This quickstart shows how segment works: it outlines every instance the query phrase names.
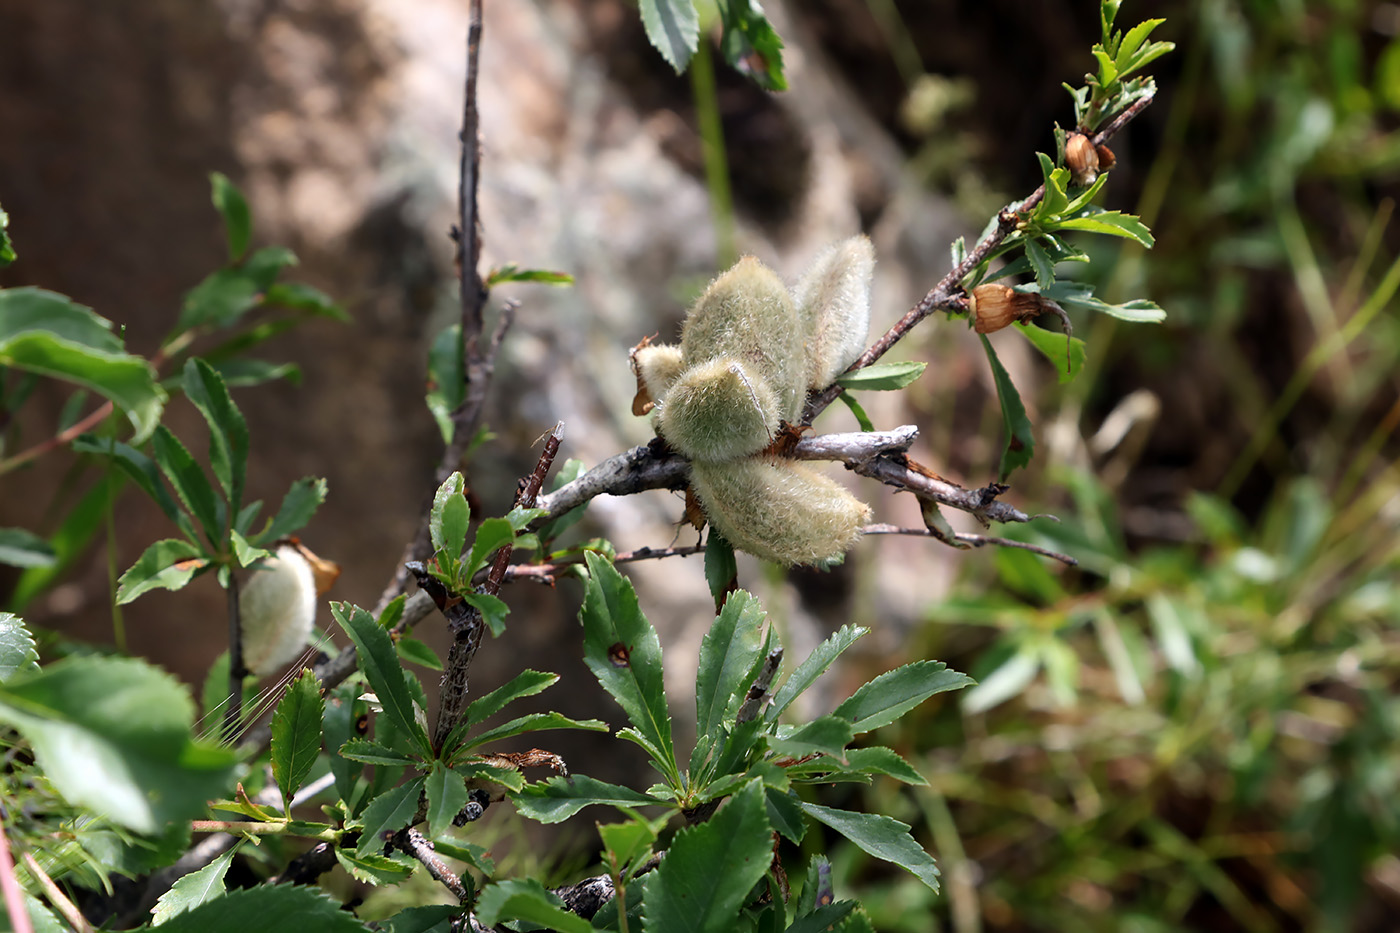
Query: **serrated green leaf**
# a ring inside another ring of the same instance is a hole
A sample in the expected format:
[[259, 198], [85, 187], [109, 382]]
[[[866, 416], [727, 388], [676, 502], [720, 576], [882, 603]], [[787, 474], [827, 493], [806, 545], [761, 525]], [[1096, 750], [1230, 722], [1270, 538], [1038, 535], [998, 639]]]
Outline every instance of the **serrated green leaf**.
[[315, 477], [304, 477], [293, 482], [284, 497], [276, 514], [267, 528], [250, 539], [258, 545], [272, 542], [292, 534], [306, 525], [326, 498], [328, 491], [327, 480]]
[[187, 690], [171, 676], [134, 658], [71, 657], [32, 673], [17, 673], [0, 686], [0, 719], [20, 731], [30, 741], [42, 772], [71, 803], [86, 806], [139, 833], [157, 833], [172, 821], [189, 819], [204, 811], [206, 801], [228, 791], [234, 779], [234, 752], [191, 740], [192, 703]]
[[587, 731], [608, 731], [608, 725], [598, 720], [577, 721], [558, 713], [552, 712], [531, 713], [479, 734], [463, 744], [461, 749], [470, 749], [495, 741], [523, 733], [553, 729], [579, 729]]
[[368, 764], [378, 764], [396, 766], [412, 764], [415, 759], [404, 753], [370, 740], [359, 737], [352, 737], [342, 743], [337, 754], [345, 759]]
[[1069, 173], [1065, 168], [1056, 168], [1052, 159], [1044, 153], [1036, 153], [1041, 166], [1045, 191], [1042, 201], [1035, 210], [1034, 217], [1038, 220], [1059, 215], [1064, 211], [1069, 202], [1066, 189]]
[[837, 714], [829, 714], [812, 721], [780, 737], [776, 736], [769, 738], [769, 746], [773, 752], [796, 759], [815, 754], [822, 754], [830, 756], [845, 764], [845, 748], [852, 740], [855, 734], [850, 720]]
[[191, 358], [184, 367], [183, 386], [187, 396], [200, 412], [210, 428], [209, 456], [211, 468], [224, 490], [232, 510], [237, 511], [241, 506], [249, 443], [249, 434], [245, 419], [233, 401], [222, 379], [209, 364], [199, 358]]
[[605, 824], [598, 824], [599, 837], [607, 854], [604, 864], [610, 863], [623, 870], [645, 853], [649, 854], [658, 837], [656, 831], [645, 818], [634, 815], [633, 819], [621, 823]]
[[737, 590], [729, 594], [720, 613], [702, 640], [696, 676], [696, 693], [697, 735], [715, 734], [726, 721], [726, 711], [734, 706], [733, 697], [746, 693], [751, 683], [755, 666], [762, 658], [763, 639], [762, 630], [766, 614], [760, 602], [746, 591]]
[[25, 529], [14, 527], [9, 528], [0, 528], [0, 563], [17, 567], [43, 567], [52, 566], [56, 561], [56, 553], [50, 544], [44, 539]]
[[1115, 58], [1115, 67], [1120, 76], [1125, 76], [1140, 64], [1135, 60], [1140, 49], [1147, 38], [1154, 29], [1166, 21], [1162, 19], [1148, 19], [1136, 25], [1125, 34], [1116, 51]]
[[880, 675], [863, 685], [849, 698], [837, 707], [833, 715], [844, 718], [851, 722], [856, 734], [867, 732], [892, 722], [934, 694], [964, 687], [975, 683], [966, 675], [948, 668], [942, 661], [920, 660], [900, 667]]
[[326, 696], [323, 717], [324, 746], [333, 752], [327, 756], [335, 784], [336, 791], [341, 800], [345, 801], [352, 815], [357, 812], [356, 783], [363, 771], [363, 764], [343, 756], [342, 749], [355, 735], [360, 718], [367, 711], [367, 703], [356, 698], [363, 686], [357, 679], [336, 688]]
[[425, 786], [427, 806], [426, 816], [430, 839], [435, 839], [446, 834], [452, 826], [453, 819], [468, 801], [468, 791], [463, 777], [439, 760], [434, 760], [427, 776]]
[[859, 775], [887, 775], [908, 784], [924, 786], [929, 782], [911, 765], [891, 749], [881, 746], [847, 749], [845, 764], [831, 757], [819, 757], [787, 766], [785, 770], [793, 781], [806, 781], [818, 783], [847, 779]]
[[779, 716], [798, 696], [812, 685], [831, 665], [839, 656], [857, 640], [869, 632], [867, 628], [847, 624], [824, 640], [802, 663], [777, 691], [765, 717], [769, 722], [776, 721]]
[[159, 506], [164, 513], [187, 533], [193, 535], [193, 526], [180, 510], [164, 485], [154, 461], [135, 448], [110, 438], [100, 438], [85, 434], [80, 436], [73, 444], [74, 451], [97, 454], [106, 457], [114, 464]]
[[1085, 362], [1085, 346], [1083, 340], [1043, 329], [1031, 324], [1018, 323], [1014, 325], [1023, 336], [1052, 363], [1056, 370], [1060, 384], [1068, 383], [1082, 370]]
[[[372, 885], [394, 885], [407, 881], [412, 874], [411, 868], [398, 862], [391, 858], [375, 854], [357, 855], [338, 846], [333, 850], [337, 861], [356, 881]], [[389, 930], [398, 930], [402, 927], [388, 926]]]
[[267, 933], [366, 933], [367, 929], [337, 901], [315, 887], [303, 885], [265, 885], [231, 892], [173, 918], [161, 927], [162, 933], [247, 933], [251, 930]]
[[412, 741], [420, 753], [431, 757], [432, 749], [426, 730], [415, 715], [413, 694], [404, 670], [398, 660], [396, 650], [388, 633], [380, 627], [366, 610], [346, 603], [332, 602], [332, 615], [355, 644], [359, 666], [378, 698], [386, 717]]
[[120, 605], [130, 602], [148, 590], [159, 588], [177, 590], [183, 588], [194, 576], [207, 568], [209, 564], [201, 558], [199, 549], [184, 539], [163, 539], [148, 546], [136, 563], [119, 578], [115, 602]]
[[38, 654], [34, 641], [23, 620], [15, 614], [0, 611], [0, 683], [7, 681], [10, 677], [22, 672], [34, 672], [38, 670]]
[[840, 922], [860, 906], [856, 901], [846, 900], [827, 904], [796, 920], [784, 933], [828, 933], [833, 930], [837, 933], [858, 933]]
[[1079, 216], [1059, 219], [1047, 224], [1047, 229], [1075, 230], [1104, 234], [1131, 239], [1146, 247], [1152, 247], [1155, 241], [1150, 231], [1137, 216], [1115, 211], [1106, 211], [1094, 209]]
[[840, 833], [868, 854], [901, 867], [912, 873], [935, 892], [939, 891], [938, 870], [933, 859], [909, 834], [909, 825], [882, 815], [861, 813], [829, 808], [805, 802], [801, 805], [808, 815]]
[[470, 557], [462, 575], [468, 579], [486, 564], [489, 558], [500, 548], [510, 546], [516, 536], [510, 522], [503, 518], [488, 518], [481, 523], [477, 530]]
[[152, 911], [152, 925], [159, 927], [173, 917], [220, 897], [225, 893], [224, 878], [238, 847], [234, 845], [203, 868], [180, 877], [158, 900]]
[[737, 583], [737, 563], [732, 546], [717, 529], [711, 526], [706, 539], [704, 565], [706, 580], [712, 596], [717, 604]]
[[509, 613], [509, 606], [498, 597], [485, 593], [470, 592], [462, 594], [463, 600], [477, 609], [486, 623], [493, 637], [499, 637], [504, 631], [506, 618]]
[[884, 391], [901, 389], [915, 381], [927, 367], [927, 363], [920, 361], [877, 363], [854, 372], [838, 376], [836, 383], [849, 390], [880, 390]]
[[385, 842], [385, 835], [395, 833], [407, 826], [414, 817], [425, 782], [424, 777], [419, 776], [376, 797], [366, 808], [362, 817], [364, 825], [356, 851], [357, 855], [382, 854]]
[[1024, 243], [1026, 257], [1034, 273], [1038, 284], [1043, 288], [1049, 287], [1055, 280], [1054, 265], [1048, 253], [1034, 238], [1027, 238]]
[[645, 877], [644, 926], [645, 933], [728, 933], [735, 929], [738, 916], [754, 885], [765, 875], [772, 861], [771, 828], [766, 814], [763, 783], [755, 779], [728, 799], [707, 822], [677, 832], [659, 866]]
[[476, 918], [486, 927], [494, 927], [506, 920], [523, 920], [560, 933], [594, 933], [592, 924], [579, 915], [565, 910], [559, 897], [545, 889], [537, 879], [512, 879], [487, 886], [481, 893], [475, 905]]
[[153, 451], [156, 463], [185, 507], [196, 519], [210, 543], [217, 547], [223, 536], [223, 524], [217, 498], [203, 470], [184, 446], [168, 428], [160, 424], [153, 435]]
[[664, 802], [623, 786], [611, 784], [583, 775], [573, 775], [568, 777], [555, 777], [543, 782], [529, 784], [513, 797], [517, 812], [526, 817], [547, 824], [561, 822], [589, 805], [608, 805], [620, 807], [633, 807], [647, 805], [659, 805]]
[[238, 262], [246, 251], [251, 236], [251, 216], [247, 203], [240, 190], [222, 173], [210, 172], [212, 202], [223, 218], [230, 262]]
[[289, 687], [275, 709], [271, 724], [271, 765], [274, 779], [282, 793], [285, 809], [289, 808], [291, 799], [309, 774], [320, 752], [324, 709], [319, 682], [310, 669], [304, 669], [302, 673]]
[[260, 561], [274, 557], [271, 551], [250, 545], [240, 532], [234, 530], [230, 536], [235, 558], [240, 568], [248, 568]]
[[560, 675], [526, 669], [514, 677], [510, 681], [488, 694], [468, 704], [463, 720], [474, 725], [483, 721], [498, 712], [511, 702], [517, 699], [538, 694], [558, 681]]
[[699, 34], [699, 18], [693, 0], [640, 0], [640, 11], [644, 27], [649, 40], [679, 75], [684, 71], [698, 46]]
[[641, 613], [633, 586], [607, 560], [589, 551], [585, 555], [589, 577], [580, 616], [585, 632], [585, 662], [599, 682], [623, 709], [635, 729], [660, 755], [658, 765], [669, 778], [678, 776], [664, 685], [661, 649], [656, 631]]
[[0, 289], [0, 344], [26, 333], [46, 333], [67, 343], [113, 354], [121, 353], [124, 349], [122, 341], [113, 331], [112, 322], [86, 307], [59, 293], [34, 287]]
[[436, 491], [430, 513], [430, 536], [434, 551], [441, 554], [445, 552], [447, 559], [454, 561], [460, 557], [464, 548], [470, 520], [470, 510], [464, 495], [464, 478], [460, 472], [454, 472]]
[[979, 335], [992, 370], [1002, 413], [1006, 439], [999, 467], [999, 478], [1003, 483], [1014, 470], [1025, 466], [1032, 459], [1034, 451], [1034, 439], [1030, 423], [1023, 404], [1013, 382], [1000, 361], [986, 335]]
[[1111, 305], [1094, 296], [1091, 287], [1083, 283], [1060, 281], [1043, 293], [1047, 297], [1065, 305], [1107, 314], [1127, 321], [1143, 323], [1155, 323], [1165, 319], [1166, 313], [1153, 302], [1143, 299], [1136, 299], [1117, 305]]

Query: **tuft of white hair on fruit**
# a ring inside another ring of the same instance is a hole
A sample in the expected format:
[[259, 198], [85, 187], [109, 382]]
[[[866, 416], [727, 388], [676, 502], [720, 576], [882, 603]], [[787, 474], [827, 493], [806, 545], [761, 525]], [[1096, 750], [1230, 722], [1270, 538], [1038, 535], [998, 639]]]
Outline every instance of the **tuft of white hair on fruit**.
[[792, 290], [805, 332], [805, 349], [807, 360], [806, 389], [823, 389], [857, 359], [864, 349], [869, 325], [871, 290], [874, 262], [874, 247], [866, 236], [855, 236], [834, 244], [821, 253]]
[[263, 676], [294, 660], [303, 652], [312, 632], [318, 593], [316, 576], [311, 563], [295, 544], [284, 544], [277, 548], [274, 557], [264, 561], [243, 586], [239, 594], [239, 607], [243, 663], [254, 675]]

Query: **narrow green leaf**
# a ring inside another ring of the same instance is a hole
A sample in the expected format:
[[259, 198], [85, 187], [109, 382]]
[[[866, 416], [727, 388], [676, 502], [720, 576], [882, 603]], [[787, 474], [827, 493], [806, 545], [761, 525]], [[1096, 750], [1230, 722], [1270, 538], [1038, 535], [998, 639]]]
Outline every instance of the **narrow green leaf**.
[[273, 542], [296, 532], [306, 525], [326, 498], [328, 491], [326, 479], [314, 477], [305, 477], [292, 483], [283, 499], [275, 516], [268, 527], [251, 538], [252, 542], [259, 545]]
[[842, 775], [887, 775], [908, 784], [923, 786], [929, 783], [910, 763], [888, 747], [875, 746], [847, 750], [845, 764], [829, 757], [816, 758], [789, 766], [785, 769], [793, 781], [808, 780], [819, 783], [834, 780], [840, 780]]
[[419, 776], [398, 787], [383, 793], [370, 802], [363, 815], [364, 826], [356, 851], [357, 855], [383, 854], [387, 834], [392, 835], [407, 826], [413, 820], [425, 782], [425, 777]]
[[24, 622], [19, 616], [6, 612], [0, 612], [0, 684], [20, 672], [36, 672], [38, 668], [38, 653], [33, 639]]
[[509, 613], [509, 606], [498, 597], [486, 593], [468, 592], [462, 594], [463, 600], [478, 609], [491, 632], [493, 637], [499, 637], [504, 631], [506, 618]]
[[979, 336], [992, 369], [1002, 413], [1006, 440], [1000, 463], [999, 478], [1004, 482], [1013, 471], [1029, 463], [1034, 453], [1034, 440], [1030, 423], [1019, 394], [985, 334]]
[[56, 553], [51, 545], [44, 539], [25, 529], [14, 527], [9, 528], [0, 528], [0, 563], [17, 567], [43, 567], [52, 566], [56, 561]]
[[1069, 174], [1065, 168], [1056, 168], [1052, 159], [1044, 153], [1036, 153], [1042, 169], [1045, 194], [1034, 215], [1037, 220], [1056, 216], [1063, 212], [1069, 203], [1066, 187]]
[[258, 284], [241, 269], [223, 268], [210, 274], [186, 294], [175, 328], [177, 334], [198, 327], [223, 328], [236, 324], [242, 316], [257, 305], [261, 289]]
[[1046, 229], [1059, 229], [1078, 230], [1115, 236], [1131, 239], [1146, 247], [1152, 247], [1155, 241], [1150, 231], [1137, 216], [1115, 211], [1094, 210], [1076, 217], [1058, 219]]
[[336, 792], [347, 805], [352, 815], [357, 814], [356, 783], [363, 771], [363, 765], [344, 756], [343, 749], [356, 735], [357, 727], [362, 726], [361, 717], [366, 715], [367, 703], [357, 698], [364, 686], [356, 679], [335, 688], [326, 696], [323, 717], [324, 746], [332, 752], [328, 756], [329, 765], [334, 779]]
[[173, 821], [188, 820], [205, 811], [207, 801], [228, 791], [234, 779], [234, 752], [191, 740], [193, 705], [187, 689], [166, 673], [136, 659], [76, 655], [32, 673], [17, 673], [0, 686], [0, 720], [16, 728], [30, 741], [41, 771], [70, 803], [90, 808], [139, 833], [158, 833]]
[[606, 805], [625, 807], [662, 804], [663, 802], [627, 787], [606, 783], [581, 774], [567, 777], [555, 777], [543, 782], [530, 784], [513, 797], [516, 809], [523, 816], [546, 824], [562, 822], [589, 805]]
[[187, 533], [193, 535], [194, 529], [167, 490], [154, 461], [135, 448], [110, 438], [99, 438], [85, 433], [73, 442], [73, 449], [79, 452], [96, 454], [106, 457], [114, 464], [159, 506], [164, 513]]
[[270, 306], [280, 306], [344, 322], [353, 320], [345, 310], [326, 294], [313, 286], [303, 283], [293, 282], [291, 283], [276, 283], [268, 286], [264, 293], [264, 303]]
[[1040, 667], [1040, 658], [1031, 645], [1024, 645], [987, 676], [962, 698], [962, 708], [965, 713], [971, 715], [986, 711], [1019, 694], [1034, 678]]
[[726, 0], [718, 4], [723, 27], [720, 44], [721, 52], [729, 64], [754, 79], [764, 90], [779, 91], [787, 89], [782, 52], [784, 44], [755, 0]]
[[183, 386], [187, 396], [207, 422], [210, 430], [209, 456], [211, 468], [224, 490], [233, 512], [241, 508], [249, 444], [249, 434], [245, 419], [233, 401], [222, 379], [209, 364], [199, 358], [191, 358], [184, 367]]
[[434, 760], [426, 780], [425, 788], [427, 804], [426, 816], [431, 840], [447, 834], [457, 814], [468, 802], [468, 791], [463, 777], [439, 760]]
[[815, 754], [826, 754], [845, 764], [846, 760], [845, 750], [856, 734], [850, 719], [842, 716], [838, 709], [837, 713], [820, 717], [782, 737], [771, 737], [768, 744], [775, 753], [793, 758], [800, 758]]
[[422, 641], [411, 636], [404, 636], [397, 640], [396, 645], [400, 658], [407, 662], [419, 665], [439, 672], [443, 670], [443, 664], [441, 660], [431, 647]]
[[391, 638], [365, 609], [342, 602], [332, 602], [331, 607], [333, 616], [355, 645], [360, 669], [374, 690], [386, 715], [397, 728], [412, 739], [421, 754], [432, 756], [431, 744], [425, 729], [415, 714], [413, 696], [404, 670], [400, 664]]
[[559, 897], [545, 889], [537, 879], [512, 879], [490, 885], [483, 890], [474, 908], [478, 921], [486, 927], [494, 927], [506, 920], [522, 920], [559, 933], [594, 933], [590, 922], [577, 914], [565, 910]]
[[230, 262], [238, 262], [246, 251], [251, 236], [251, 215], [246, 201], [241, 192], [226, 176], [219, 172], [210, 172], [212, 202], [223, 218]]
[[375, 742], [359, 737], [352, 737], [339, 746], [338, 755], [346, 759], [366, 764], [378, 764], [394, 766], [402, 766], [411, 764], [416, 760], [410, 756]]
[[291, 798], [304, 782], [315, 763], [321, 747], [324, 706], [318, 681], [311, 669], [303, 669], [302, 674], [290, 685], [274, 712], [271, 724], [271, 765], [274, 779], [282, 793], [285, 809], [289, 808]]
[[463, 353], [460, 324], [453, 324], [439, 333], [430, 346], [428, 364], [428, 391], [425, 400], [430, 411], [437, 422], [445, 444], [451, 443], [453, 428], [450, 414], [463, 403], [465, 396]]
[[839, 933], [859, 933], [841, 922], [855, 909], [859, 907], [858, 901], [845, 900], [826, 904], [817, 908], [813, 912], [802, 917], [789, 926], [784, 933], [828, 933], [828, 931], [839, 931]]
[[1043, 329], [1031, 324], [1018, 323], [1014, 325], [1023, 336], [1052, 363], [1056, 370], [1060, 384], [1068, 383], [1083, 369], [1085, 358], [1085, 346], [1083, 340]]
[[1163, 19], [1148, 19], [1136, 25], [1125, 34], [1121, 43], [1116, 51], [1115, 60], [1115, 67], [1120, 76], [1124, 76], [1131, 72], [1138, 63], [1134, 61], [1139, 50], [1146, 39], [1155, 28], [1166, 21]]
[[663, 756], [657, 763], [668, 777], [677, 775], [669, 712], [666, 701], [660, 643], [655, 630], [640, 611], [633, 586], [607, 560], [589, 551], [585, 556], [590, 577], [579, 616], [585, 631], [585, 662], [600, 683], [623, 709], [632, 724]]
[[1153, 323], [1165, 320], [1166, 313], [1153, 302], [1143, 299], [1136, 299], [1117, 305], [1111, 305], [1095, 297], [1090, 286], [1077, 282], [1058, 281], [1054, 286], [1043, 293], [1047, 297], [1065, 305], [1107, 314], [1130, 322]]
[[464, 495], [464, 478], [460, 472], [454, 472], [436, 491], [430, 514], [430, 536], [435, 552], [445, 552], [448, 559], [454, 561], [459, 558], [464, 548], [470, 520], [470, 510]]
[[497, 784], [505, 791], [520, 792], [525, 785], [525, 778], [519, 768], [495, 764], [481, 757], [472, 756], [452, 764], [453, 769], [476, 787], [486, 783]]
[[857, 640], [869, 632], [867, 628], [847, 624], [824, 640], [783, 684], [774, 695], [773, 701], [765, 715], [769, 722], [776, 721], [779, 716], [798, 696], [812, 685], [831, 665], [839, 656]]
[[119, 605], [129, 603], [146, 591], [158, 588], [180, 590], [198, 573], [209, 566], [200, 556], [200, 550], [184, 539], [164, 539], [151, 544], [133, 566], [119, 578], [116, 600]]
[[250, 545], [239, 531], [231, 531], [231, 540], [235, 557], [240, 568], [248, 568], [260, 561], [268, 559], [274, 556], [271, 551]]
[[1054, 264], [1046, 250], [1033, 238], [1027, 238], [1024, 243], [1026, 256], [1034, 272], [1037, 283], [1043, 288], [1047, 288], [1055, 281]]
[[[408, 880], [412, 873], [412, 869], [388, 857], [372, 854], [358, 855], [338, 846], [333, 850], [337, 861], [355, 880], [365, 884], [376, 885], [396, 885]], [[449, 933], [448, 926], [444, 924], [443, 933]], [[390, 930], [397, 930], [401, 927], [391, 926]]]
[[729, 933], [736, 928], [738, 916], [754, 885], [765, 875], [772, 861], [771, 828], [767, 818], [762, 780], [754, 780], [728, 799], [707, 822], [677, 832], [660, 865], [645, 877], [645, 909], [643, 930], [647, 933]]
[[465, 711], [464, 720], [471, 724], [477, 724], [497, 713], [507, 705], [517, 699], [538, 694], [558, 681], [560, 677], [556, 674], [536, 671], [527, 669], [494, 691], [470, 703]]
[[223, 538], [223, 524], [217, 498], [203, 470], [184, 446], [167, 427], [160, 425], [153, 436], [153, 451], [156, 462], [184, 506], [196, 519], [210, 543], [217, 547]]
[[644, 27], [649, 40], [679, 75], [684, 71], [698, 46], [699, 34], [699, 18], [693, 0], [640, 0], [640, 11]]
[[843, 390], [838, 397], [849, 409], [855, 417], [861, 430], [869, 432], [874, 430], [873, 423], [866, 412], [853, 395]]
[[863, 685], [834, 711], [834, 715], [845, 718], [852, 723], [856, 734], [867, 732], [892, 722], [934, 694], [964, 687], [975, 683], [966, 675], [948, 668], [944, 662], [921, 660], [900, 667], [880, 675]]
[[462, 748], [469, 749], [508, 737], [529, 732], [557, 729], [579, 729], [587, 731], [608, 731], [608, 724], [598, 720], [577, 721], [556, 712], [551, 711], [528, 714], [480, 734], [463, 744]]
[[508, 263], [503, 266], [492, 270], [487, 277], [485, 284], [488, 289], [507, 282], [529, 282], [560, 286], [568, 286], [574, 283], [573, 276], [564, 272], [536, 269], [520, 269], [515, 263]]
[[899, 866], [912, 873], [936, 893], [939, 891], [938, 870], [931, 856], [919, 846], [909, 834], [909, 825], [882, 815], [859, 813], [829, 808], [805, 802], [801, 805], [807, 814], [840, 833], [870, 855]]
[[761, 660], [763, 644], [762, 627], [767, 615], [760, 602], [746, 591], [736, 590], [728, 596], [720, 613], [702, 640], [696, 678], [697, 733], [702, 735], [715, 734], [726, 721], [726, 711], [737, 708], [734, 698], [745, 694], [751, 684], [755, 665]]
[[723, 536], [718, 530], [711, 526], [706, 539], [704, 564], [706, 580], [712, 596], [717, 604], [732, 590], [737, 586], [737, 563], [732, 545]]
[[899, 390], [915, 381], [927, 367], [927, 363], [920, 361], [877, 363], [854, 372], [840, 375], [835, 382], [847, 389], [856, 390]]
[[315, 887], [303, 885], [265, 885], [230, 892], [173, 918], [161, 926], [162, 933], [248, 933], [251, 929], [263, 933], [367, 933], [368, 929], [343, 907], [339, 900], [333, 899]]
[[152, 926], [161, 926], [173, 917], [220, 897], [225, 893], [224, 878], [238, 847], [235, 845], [204, 867], [181, 877], [174, 882], [170, 889], [161, 895], [152, 911]]

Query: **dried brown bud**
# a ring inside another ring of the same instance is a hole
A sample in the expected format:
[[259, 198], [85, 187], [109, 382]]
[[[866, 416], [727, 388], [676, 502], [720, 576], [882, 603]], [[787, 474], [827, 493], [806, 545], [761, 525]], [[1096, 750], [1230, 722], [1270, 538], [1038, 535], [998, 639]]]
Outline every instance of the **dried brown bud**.
[[1099, 156], [1088, 137], [1079, 133], [1073, 133], [1068, 136], [1065, 146], [1065, 163], [1070, 170], [1072, 183], [1081, 187], [1092, 185], [1097, 178], [1100, 165]]
[[1106, 145], [1099, 145], [1094, 148], [1098, 159], [1099, 168], [1101, 172], [1105, 172], [1113, 168], [1116, 161], [1116, 157], [1112, 150]]
[[1044, 306], [1052, 304], [1037, 294], [1019, 292], [1008, 286], [997, 283], [987, 283], [979, 286], [972, 291], [969, 306], [974, 322], [974, 329], [981, 334], [996, 332], [1012, 324], [1032, 320], [1048, 309]]

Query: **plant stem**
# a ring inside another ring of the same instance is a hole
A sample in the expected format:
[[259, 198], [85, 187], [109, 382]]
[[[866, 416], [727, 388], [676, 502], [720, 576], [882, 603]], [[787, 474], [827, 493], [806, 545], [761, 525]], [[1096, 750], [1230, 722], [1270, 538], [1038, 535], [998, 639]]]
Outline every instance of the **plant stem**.
[[691, 60], [690, 71], [693, 96], [702, 144], [703, 159], [716, 240], [717, 266], [725, 269], [738, 259], [734, 211], [722, 124], [718, 104], [712, 58], [708, 41], [702, 40]]

